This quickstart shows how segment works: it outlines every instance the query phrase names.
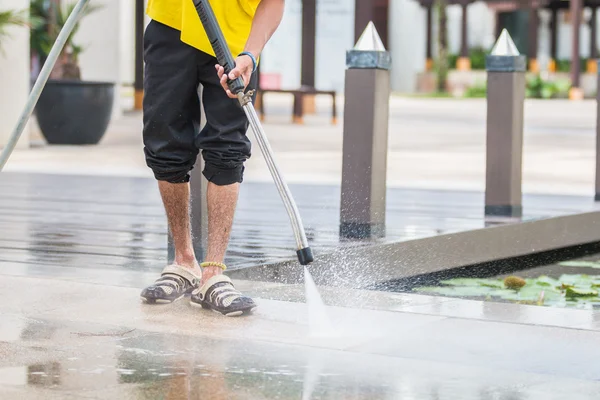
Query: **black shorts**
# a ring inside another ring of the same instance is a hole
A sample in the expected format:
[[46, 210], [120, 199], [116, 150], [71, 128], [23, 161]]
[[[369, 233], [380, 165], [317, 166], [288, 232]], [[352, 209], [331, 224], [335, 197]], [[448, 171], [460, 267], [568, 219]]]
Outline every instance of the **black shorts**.
[[[180, 31], [152, 20], [146, 29], [144, 39], [144, 60], [143, 139], [146, 162], [157, 180], [177, 183], [188, 182], [200, 149], [205, 163], [203, 173], [207, 180], [218, 185], [226, 185], [242, 181], [245, 161], [251, 156], [251, 144], [246, 134], [249, 124], [244, 112], [237, 99], [229, 98], [220, 83], [215, 67], [217, 59], [180, 41]], [[200, 132], [201, 106], [205, 109], [206, 123]], [[247, 89], [255, 89], [257, 77], [254, 73]], [[199, 85], [202, 85], [202, 100], [198, 97]]]

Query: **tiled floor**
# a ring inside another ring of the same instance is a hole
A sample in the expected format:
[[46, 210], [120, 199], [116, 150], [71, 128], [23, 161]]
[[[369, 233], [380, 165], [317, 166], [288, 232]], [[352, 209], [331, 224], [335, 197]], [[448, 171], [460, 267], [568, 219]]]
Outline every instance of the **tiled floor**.
[[[540, 321], [525, 319], [504, 321], [513, 314], [525, 315], [530, 306], [488, 309], [486, 314], [449, 316], [439, 299], [416, 295], [406, 296], [423, 307], [419, 312], [408, 311], [368, 310], [345, 307], [328, 307], [327, 312], [336, 330], [332, 337], [313, 336], [307, 307], [303, 303], [258, 299], [259, 308], [254, 316], [246, 318], [226, 318], [213, 313], [192, 308], [183, 301], [168, 306], [146, 306], [139, 303], [137, 289], [56, 280], [3, 276], [0, 280], [0, 292], [12, 301], [0, 304], [0, 397], [31, 399], [81, 398], [86, 399], [340, 399], [489, 400], [500, 399], [541, 400], [565, 398], [587, 400], [596, 399], [599, 392], [598, 330], [575, 320], [573, 327], [563, 318], [564, 327], [540, 325]], [[560, 311], [554, 318], [561, 320]]]
[[[0, 178], [0, 261], [4, 269], [18, 274], [39, 272], [46, 269], [50, 275], [94, 274], [104, 270], [108, 276], [132, 275], [158, 271], [166, 264], [167, 242], [166, 221], [155, 181], [143, 178], [63, 176], [21, 173], [1, 173]], [[387, 234], [377, 242], [405, 240], [480, 228], [493, 223], [483, 218], [483, 197], [482, 193], [425, 190], [388, 189]], [[267, 183], [246, 183], [242, 188], [227, 260], [232, 269], [295, 258], [295, 244], [289, 221], [274, 185]], [[339, 187], [324, 185], [298, 185], [290, 185], [304, 221], [310, 244], [316, 253], [325, 253], [341, 246], [367, 245], [367, 242], [351, 242], [340, 240], [338, 233], [339, 215]], [[600, 209], [589, 197], [529, 195], [524, 197], [525, 219], [534, 219]]]

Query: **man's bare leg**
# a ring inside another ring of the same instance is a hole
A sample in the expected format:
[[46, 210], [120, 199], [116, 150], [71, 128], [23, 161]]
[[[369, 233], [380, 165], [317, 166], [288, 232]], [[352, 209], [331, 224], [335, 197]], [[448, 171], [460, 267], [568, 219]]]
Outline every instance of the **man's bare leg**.
[[175, 184], [163, 181], [159, 181], [158, 185], [164, 205], [171, 234], [175, 250], [175, 263], [191, 269], [195, 275], [200, 276], [202, 272], [197, 261], [192, 243], [190, 217], [190, 190], [189, 183], [179, 183]]
[[[238, 198], [240, 184], [236, 183], [229, 185], [220, 186], [209, 182], [207, 187], [208, 235], [207, 253], [205, 259], [206, 262], [223, 263], [228, 245]], [[202, 281], [205, 282], [213, 276], [224, 273], [220, 267], [209, 266], [204, 268]]]

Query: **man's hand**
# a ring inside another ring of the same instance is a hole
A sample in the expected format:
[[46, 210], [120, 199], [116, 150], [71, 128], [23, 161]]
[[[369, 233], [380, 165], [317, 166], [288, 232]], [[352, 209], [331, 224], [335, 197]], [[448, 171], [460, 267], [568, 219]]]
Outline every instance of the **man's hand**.
[[244, 89], [248, 86], [251, 76], [253, 69], [253, 63], [251, 58], [247, 55], [243, 55], [235, 59], [235, 67], [230, 71], [229, 76], [225, 75], [223, 66], [217, 65], [215, 66], [222, 86], [230, 98], [237, 98], [229, 89], [227, 83], [228, 79], [233, 80], [241, 76], [244, 83]]

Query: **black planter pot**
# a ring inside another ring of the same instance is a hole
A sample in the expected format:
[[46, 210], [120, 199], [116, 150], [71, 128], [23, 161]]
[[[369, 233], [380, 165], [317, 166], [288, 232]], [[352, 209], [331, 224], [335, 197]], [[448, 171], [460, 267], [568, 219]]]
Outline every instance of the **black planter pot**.
[[72, 81], [66, 80], [48, 80], [41, 94], [35, 109], [37, 120], [43, 135], [49, 144], [89, 145], [99, 143], [105, 133], [110, 121], [114, 99], [114, 83], [106, 82]]

